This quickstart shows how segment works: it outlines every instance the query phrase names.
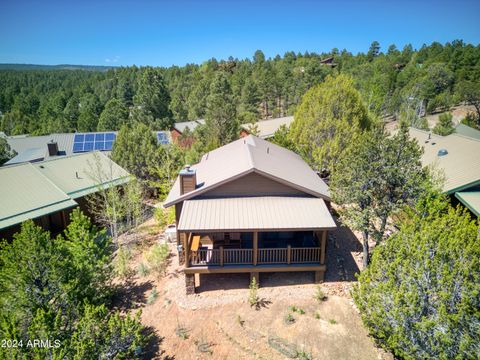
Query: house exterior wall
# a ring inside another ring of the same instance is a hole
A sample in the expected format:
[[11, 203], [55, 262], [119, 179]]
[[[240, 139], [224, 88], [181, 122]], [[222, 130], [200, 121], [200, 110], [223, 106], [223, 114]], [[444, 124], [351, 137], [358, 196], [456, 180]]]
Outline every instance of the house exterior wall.
[[174, 128], [175, 129], [171, 130], [171, 135], [173, 143], [178, 143], [178, 139], [181, 135], [181, 134], [178, 130]]
[[224, 184], [205, 193], [201, 194], [198, 198], [213, 197], [249, 196], [270, 196], [268, 195], [279, 196], [291, 195], [294, 196], [310, 196], [303, 192], [266, 177], [257, 173], [251, 173], [242, 177]]

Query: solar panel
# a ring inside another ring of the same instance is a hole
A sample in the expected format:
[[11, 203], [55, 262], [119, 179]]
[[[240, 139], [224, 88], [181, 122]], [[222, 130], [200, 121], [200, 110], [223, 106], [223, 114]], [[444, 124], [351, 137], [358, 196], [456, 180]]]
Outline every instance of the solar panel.
[[157, 139], [159, 143], [163, 145], [167, 145], [169, 142], [167, 134], [164, 132], [157, 132]]
[[76, 142], [75, 144], [74, 142], [73, 149], [73, 153], [82, 152], [83, 150], [83, 142]]
[[87, 152], [95, 150], [104, 151], [112, 151], [113, 143], [116, 138], [116, 134], [111, 132], [107, 133], [95, 133], [79, 134], [75, 134], [74, 139], [73, 150], [72, 148], [73, 153], [83, 152]]

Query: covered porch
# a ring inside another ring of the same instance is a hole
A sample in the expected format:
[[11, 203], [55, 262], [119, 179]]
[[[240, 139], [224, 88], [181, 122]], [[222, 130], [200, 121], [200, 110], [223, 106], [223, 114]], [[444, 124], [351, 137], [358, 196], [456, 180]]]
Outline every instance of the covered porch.
[[185, 258], [188, 267], [211, 266], [247, 265], [284, 264], [307, 264], [324, 263], [324, 257], [322, 260], [322, 248], [325, 252], [326, 231], [301, 231], [289, 232], [245, 232], [213, 233], [189, 233], [189, 245]]
[[325, 255], [328, 230], [336, 227], [323, 199], [311, 197], [275, 197], [224, 198], [188, 200], [184, 202], [178, 228], [181, 253], [184, 263], [184, 272], [186, 276], [187, 293], [193, 293], [195, 286], [194, 274], [223, 273], [249, 273], [258, 279], [260, 272], [314, 271], [316, 282], [322, 281], [325, 270]]

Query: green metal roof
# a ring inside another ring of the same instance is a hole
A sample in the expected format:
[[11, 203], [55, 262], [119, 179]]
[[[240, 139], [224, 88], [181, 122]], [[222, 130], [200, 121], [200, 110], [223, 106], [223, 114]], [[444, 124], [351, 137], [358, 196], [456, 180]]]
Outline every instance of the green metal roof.
[[461, 201], [466, 207], [472, 211], [475, 215], [480, 217], [480, 191], [468, 191], [464, 192], [459, 192], [455, 193], [455, 197]]
[[463, 124], [460, 124], [456, 126], [456, 133], [465, 136], [479, 140], [480, 140], [480, 131]]
[[46, 215], [78, 205], [76, 199], [98, 191], [99, 187], [106, 188], [127, 183], [130, 179], [130, 174], [99, 151], [64, 157], [36, 163], [25, 163], [9, 166], [0, 167], [0, 229], [20, 223], [26, 220]]
[[28, 219], [34, 218], [72, 207], [78, 204], [49, 180], [41, 175], [35, 167], [29, 163], [24, 164], [0, 168], [0, 197], [1, 201], [0, 212], [0, 229], [8, 227], [22, 222]]
[[98, 190], [99, 186], [106, 187], [123, 184], [129, 181], [130, 174], [114, 162], [104, 154], [97, 151], [65, 157], [61, 157], [46, 161], [33, 164], [43, 175], [49, 179], [73, 199], [85, 196]]

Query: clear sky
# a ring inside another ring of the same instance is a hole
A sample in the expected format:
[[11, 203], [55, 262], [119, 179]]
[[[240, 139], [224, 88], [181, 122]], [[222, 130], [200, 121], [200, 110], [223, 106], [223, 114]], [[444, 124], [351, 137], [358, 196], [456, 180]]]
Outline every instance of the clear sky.
[[416, 48], [433, 41], [445, 42], [460, 39], [476, 45], [480, 43], [480, 0], [445, 1], [441, 0], [374, 1], [336, 0], [322, 1], [290, 0], [252, 1], [206, 0], [188, 1], [66, 0], [60, 1], [38, 0], [0, 0], [0, 63], [61, 64], [118, 65], [155, 65], [164, 66], [200, 63], [210, 58], [225, 59], [231, 56], [241, 58], [251, 57], [256, 49], [262, 49], [267, 57], [286, 52], [329, 51], [334, 47], [354, 52], [366, 51], [373, 40], [379, 41], [384, 51], [393, 42], [400, 48], [409, 42]]

